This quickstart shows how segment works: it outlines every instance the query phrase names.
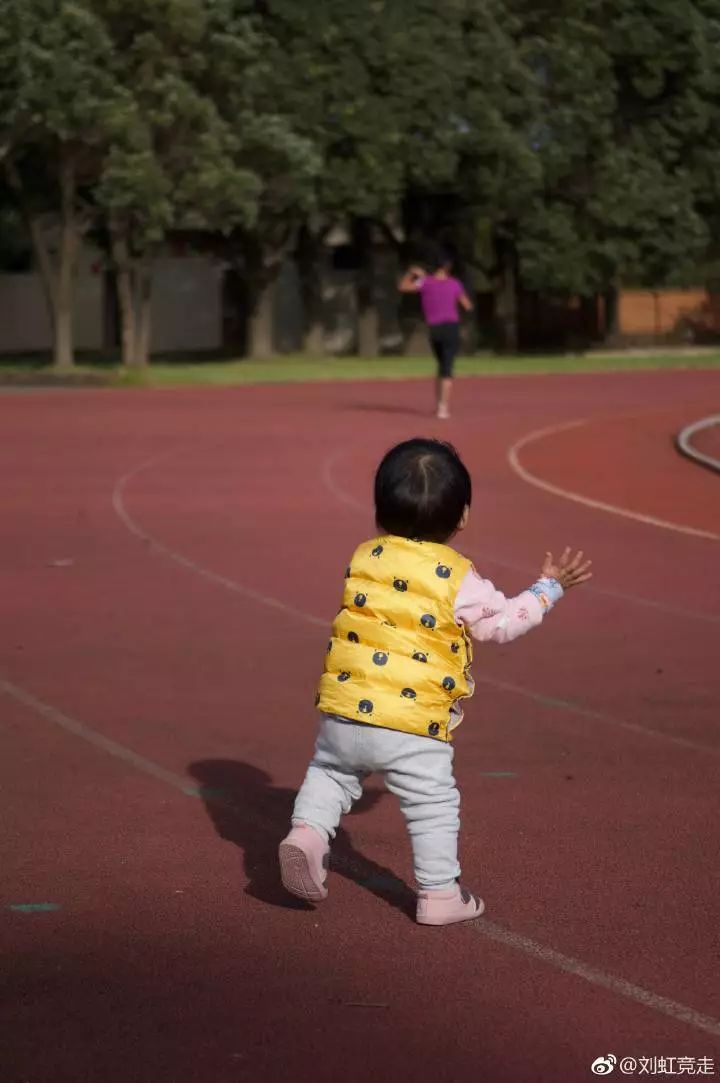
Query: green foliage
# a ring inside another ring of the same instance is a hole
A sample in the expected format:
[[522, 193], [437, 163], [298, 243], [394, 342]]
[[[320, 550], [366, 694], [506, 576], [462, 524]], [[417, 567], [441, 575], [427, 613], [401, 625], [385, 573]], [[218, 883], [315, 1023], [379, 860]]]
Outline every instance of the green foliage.
[[517, 238], [523, 280], [534, 289], [588, 295], [625, 282], [654, 285], [691, 280], [708, 243], [708, 230], [698, 203], [697, 179], [691, 164], [694, 146], [706, 137], [714, 115], [707, 97], [712, 60], [705, 45], [706, 22], [698, 4], [668, 0], [638, 3], [633, 0], [590, 0], [573, 6], [573, 16], [554, 5], [536, 5], [531, 19], [538, 27], [533, 47], [542, 59], [544, 134], [537, 149], [543, 165], [543, 188], [519, 216]]
[[[218, 43], [215, 20], [208, 15], [210, 6], [190, 0], [166, 0], [149, 4], [146, 0], [95, 0], [113, 43], [112, 74], [123, 95], [111, 117], [112, 133], [98, 176], [95, 192], [99, 205], [131, 232], [132, 245], [137, 254], [157, 245], [170, 229], [230, 229], [234, 224], [251, 222], [256, 213], [260, 182], [255, 172], [240, 161], [240, 139], [207, 89], [220, 81], [212, 69]], [[232, 79], [242, 78], [243, 70], [233, 71]]]
[[430, 233], [452, 239], [475, 272], [475, 284], [508, 286], [509, 273], [525, 286], [549, 293], [591, 295], [626, 283], [655, 285], [693, 280], [698, 267], [720, 267], [720, 72], [720, 0], [445, 0], [266, 0], [0, 0], [0, 161], [16, 176], [30, 210], [68, 215], [68, 191], [75, 226], [121, 237], [129, 259], [143, 262], [173, 229], [218, 235], [263, 284], [302, 225], [305, 239], [315, 243], [329, 224], [391, 220], [403, 209], [411, 240]]

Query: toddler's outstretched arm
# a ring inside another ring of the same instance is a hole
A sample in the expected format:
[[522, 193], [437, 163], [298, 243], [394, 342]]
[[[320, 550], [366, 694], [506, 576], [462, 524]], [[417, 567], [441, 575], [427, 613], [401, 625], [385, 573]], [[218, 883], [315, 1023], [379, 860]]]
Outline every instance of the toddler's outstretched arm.
[[552, 554], [547, 553], [540, 578], [529, 588], [514, 598], [508, 598], [488, 580], [484, 579], [473, 570], [469, 572], [462, 583], [456, 600], [455, 617], [466, 626], [476, 640], [502, 644], [514, 640], [542, 622], [543, 617], [564, 594], [564, 590], [591, 579], [590, 561], [583, 561], [582, 551], [573, 556], [567, 548], [558, 562], [553, 561]]

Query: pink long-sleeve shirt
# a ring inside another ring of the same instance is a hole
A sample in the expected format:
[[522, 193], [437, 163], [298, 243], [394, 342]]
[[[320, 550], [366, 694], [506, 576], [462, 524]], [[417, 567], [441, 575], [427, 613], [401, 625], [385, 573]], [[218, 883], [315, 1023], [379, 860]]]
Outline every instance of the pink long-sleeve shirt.
[[507, 643], [523, 635], [541, 623], [544, 615], [563, 594], [561, 585], [553, 580], [540, 580], [529, 589], [512, 598], [508, 598], [488, 580], [481, 577], [474, 569], [466, 574], [457, 595], [455, 605], [455, 618], [464, 625], [476, 641], [483, 642]]
[[[507, 643], [523, 635], [541, 623], [544, 616], [564, 594], [561, 584], [555, 580], [541, 578], [530, 587], [515, 597], [509, 598], [496, 588], [490, 580], [484, 579], [472, 568], [465, 577], [456, 596], [455, 609], [456, 620], [464, 625], [475, 640], [482, 642]], [[457, 703], [451, 710], [450, 730], [454, 730], [462, 718], [462, 710]]]

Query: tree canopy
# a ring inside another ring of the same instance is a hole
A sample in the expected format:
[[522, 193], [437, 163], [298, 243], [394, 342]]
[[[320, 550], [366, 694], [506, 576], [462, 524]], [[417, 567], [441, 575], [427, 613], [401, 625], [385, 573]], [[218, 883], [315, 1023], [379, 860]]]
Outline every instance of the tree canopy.
[[319, 253], [331, 227], [345, 225], [357, 251], [360, 350], [373, 350], [373, 235], [379, 230], [403, 255], [429, 236], [453, 243], [477, 286], [495, 290], [497, 319], [507, 346], [517, 342], [516, 300], [519, 286], [557, 297], [608, 295], [625, 284], [659, 285], [697, 280], [716, 264], [720, 173], [720, 0], [446, 0], [319, 0], [311, 5], [288, 0], [0, 0], [0, 162], [5, 180], [0, 207], [8, 251], [18, 250], [16, 223], [22, 215], [45, 287], [54, 328], [56, 365], [72, 364], [72, 286], [83, 236], [100, 244], [114, 273], [122, 321], [123, 360], [128, 364], [144, 364], [149, 348], [149, 297], [153, 259], [173, 232], [191, 235], [235, 266], [246, 281], [256, 351], [272, 349], [266, 326], [268, 294], [282, 261], [293, 253], [301, 273], [310, 345], [316, 344]]

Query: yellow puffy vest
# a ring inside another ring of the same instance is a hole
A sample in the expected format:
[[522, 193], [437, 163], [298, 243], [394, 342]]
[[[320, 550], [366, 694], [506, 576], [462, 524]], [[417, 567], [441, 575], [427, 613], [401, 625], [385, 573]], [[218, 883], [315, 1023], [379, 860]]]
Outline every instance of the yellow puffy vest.
[[446, 545], [386, 535], [359, 545], [347, 571], [342, 607], [335, 620], [316, 701], [319, 710], [368, 724], [449, 741], [452, 730], [462, 719], [459, 701], [472, 695], [473, 685], [469, 670], [472, 654], [471, 640], [454, 615], [455, 600], [461, 584], [472, 563]]

